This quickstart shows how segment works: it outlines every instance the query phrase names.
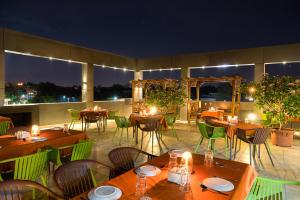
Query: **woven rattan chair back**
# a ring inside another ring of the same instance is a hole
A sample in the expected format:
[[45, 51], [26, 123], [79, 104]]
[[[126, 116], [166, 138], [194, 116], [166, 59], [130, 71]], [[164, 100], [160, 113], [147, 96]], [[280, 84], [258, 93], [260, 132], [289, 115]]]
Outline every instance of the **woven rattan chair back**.
[[40, 184], [32, 181], [24, 180], [9, 180], [1, 182], [0, 183], [0, 199], [3, 200], [15, 200], [26, 199], [31, 198], [32, 193], [30, 191], [34, 190], [36, 194], [37, 194], [36, 199], [48, 199], [63, 200], [64, 198], [55, 193], [51, 191], [47, 188]]
[[85, 192], [90, 190], [96, 186], [96, 174], [100, 175], [101, 181], [109, 180], [110, 176], [111, 168], [106, 165], [93, 160], [79, 160], [75, 161], [69, 162], [59, 167], [54, 173], [54, 181], [56, 185], [59, 189], [63, 191], [65, 197], [71, 198], [77, 195]]

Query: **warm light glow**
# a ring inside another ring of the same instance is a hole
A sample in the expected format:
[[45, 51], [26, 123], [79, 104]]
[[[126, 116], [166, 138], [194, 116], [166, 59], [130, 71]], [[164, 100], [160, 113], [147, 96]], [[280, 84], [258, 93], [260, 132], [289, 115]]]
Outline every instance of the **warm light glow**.
[[186, 168], [189, 172], [192, 172], [193, 166], [192, 154], [189, 152], [184, 152], [182, 156], [181, 165], [180, 167], [182, 168]]
[[286, 63], [286, 61], [284, 61], [281, 63], [285, 65]]
[[249, 90], [250, 94], [251, 93], [255, 92], [255, 88], [254, 87], [250, 87]]
[[23, 86], [23, 82], [18, 82], [17, 85], [19, 86]]
[[98, 106], [96, 106], [98, 105], [94, 106], [93, 110], [96, 111], [98, 111]]
[[128, 70], [125, 68], [123, 68], [123, 71], [126, 72]]
[[250, 101], [254, 101], [253, 97], [249, 97], [248, 101], [249, 100]]
[[202, 67], [203, 71], [205, 68], [203, 65]]
[[157, 108], [155, 107], [151, 107], [149, 113], [149, 114], [153, 115], [157, 113]]
[[211, 107], [210, 106], [209, 111], [215, 111], [217, 109], [215, 107]]
[[52, 60], [53, 58], [54, 57], [49, 57], [49, 60]]
[[73, 60], [68, 60], [69, 63], [73, 62], [71, 61]]
[[248, 114], [248, 118], [251, 122], [252, 121], [256, 120], [256, 115], [254, 113], [250, 113]]
[[38, 136], [40, 131], [38, 125], [33, 125], [31, 131], [31, 135], [34, 136]]

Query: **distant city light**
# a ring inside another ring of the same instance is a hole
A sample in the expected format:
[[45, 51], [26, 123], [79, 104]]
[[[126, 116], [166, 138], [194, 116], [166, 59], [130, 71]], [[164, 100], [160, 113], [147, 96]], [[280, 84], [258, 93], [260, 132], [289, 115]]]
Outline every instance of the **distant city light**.
[[53, 58], [54, 57], [49, 57], [49, 60], [52, 60]]
[[23, 86], [23, 82], [18, 82], [17, 85], [19, 86]]
[[68, 60], [69, 63], [73, 62], [71, 61], [73, 60]]
[[282, 64], [285, 65], [286, 63], [286, 61], [283, 61]]
[[123, 71], [126, 72], [128, 70], [125, 68], [123, 68]]
[[114, 95], [113, 100], [117, 100], [118, 98], [119, 97], [115, 96]]

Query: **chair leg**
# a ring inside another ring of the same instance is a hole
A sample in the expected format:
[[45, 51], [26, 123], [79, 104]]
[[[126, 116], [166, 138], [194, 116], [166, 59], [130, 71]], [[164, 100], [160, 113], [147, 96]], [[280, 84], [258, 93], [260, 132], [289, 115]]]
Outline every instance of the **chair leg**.
[[196, 145], [195, 152], [196, 154], [198, 152], [199, 148], [203, 141], [204, 137], [202, 135], [201, 138], [199, 140], [198, 144]]
[[208, 142], [207, 150], [211, 150], [211, 139], [209, 139]]
[[123, 132], [123, 128], [122, 126], [121, 132], [121, 136], [119, 142], [119, 146], [121, 143]]
[[127, 141], [129, 141], [129, 137], [128, 126], [127, 129]]
[[228, 148], [227, 143], [228, 145], [228, 141], [227, 134], [224, 138], [225, 142], [225, 157], [228, 159], [229, 158], [228, 153]]
[[260, 143], [258, 146], [258, 157], [260, 160]]
[[270, 150], [266, 142], [264, 144], [266, 149], [271, 162], [273, 166], [274, 166], [274, 165], [271, 155]]
[[[237, 147], [238, 136], [237, 138], [236, 136], [236, 140], [235, 144], [236, 144], [234, 148], [235, 148], [234, 153], [234, 159], [236, 159]], [[234, 140], [234, 138], [231, 139]], [[241, 141], [241, 140], [240, 139], [240, 141]], [[231, 147], [230, 146], [230, 148], [231, 148]]]
[[153, 153], [153, 148], [154, 138], [154, 134], [153, 136], [154, 132], [150, 132], [150, 137], [152, 137], [152, 155]]
[[144, 131], [142, 131], [141, 144], [141, 149], [142, 151], [143, 141], [144, 135]]
[[252, 165], [252, 146], [250, 142], [249, 145], [249, 149], [250, 161], [250, 165]]
[[98, 134], [100, 134], [100, 126], [97, 121], [96, 123], [98, 131]]

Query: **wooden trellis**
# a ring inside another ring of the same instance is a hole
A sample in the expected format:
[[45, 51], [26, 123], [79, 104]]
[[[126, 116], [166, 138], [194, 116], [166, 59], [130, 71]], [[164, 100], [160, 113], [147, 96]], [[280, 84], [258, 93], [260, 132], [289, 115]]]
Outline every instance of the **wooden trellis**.
[[[241, 97], [240, 90], [240, 86], [242, 79], [240, 76], [225, 76], [223, 77], [208, 77], [190, 78], [186, 78], [185, 81], [184, 81], [188, 90], [187, 109], [188, 109], [187, 116], [188, 121], [190, 122], [191, 118], [192, 118], [198, 114], [200, 113], [201, 107], [200, 88], [202, 84], [210, 82], [228, 82], [231, 84], [232, 88], [231, 115], [233, 116], [238, 114], [240, 110], [240, 103]], [[191, 90], [192, 86], [196, 88], [196, 99], [194, 102], [191, 98]]]
[[176, 85], [177, 87], [178, 83], [178, 80], [172, 79], [152, 79], [150, 80], [135, 80], [131, 81], [132, 85], [132, 112], [139, 112], [141, 108], [144, 108], [145, 106], [145, 101], [144, 97], [148, 94], [147, 93], [152, 87], [157, 86], [161, 86], [165, 88], [170, 87]]

